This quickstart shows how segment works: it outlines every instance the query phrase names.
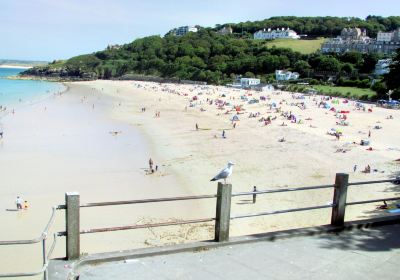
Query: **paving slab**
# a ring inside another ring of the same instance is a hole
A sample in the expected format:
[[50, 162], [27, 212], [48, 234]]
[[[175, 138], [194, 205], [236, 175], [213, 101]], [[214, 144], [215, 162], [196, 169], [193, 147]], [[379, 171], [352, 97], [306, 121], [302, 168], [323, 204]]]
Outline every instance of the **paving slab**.
[[126, 279], [206, 279], [210, 280], [229, 279], [286, 279], [364, 279], [400, 279], [399, 259], [400, 255], [400, 224], [335, 233], [330, 233], [313, 236], [296, 237], [287, 239], [270, 240], [201, 250], [194, 252], [183, 252], [167, 255], [162, 255], [109, 262], [101, 264], [85, 266], [80, 272], [79, 280]]

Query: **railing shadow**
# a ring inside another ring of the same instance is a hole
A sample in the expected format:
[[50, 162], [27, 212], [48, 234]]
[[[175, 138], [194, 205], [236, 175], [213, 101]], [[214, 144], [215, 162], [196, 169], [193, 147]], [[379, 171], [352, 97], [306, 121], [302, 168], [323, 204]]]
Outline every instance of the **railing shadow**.
[[336, 249], [348, 251], [354, 250], [358, 250], [372, 252], [376, 252], [389, 251], [400, 248], [400, 241], [399, 237], [400, 231], [400, 224], [394, 224], [396, 225], [382, 226], [366, 229], [356, 230], [349, 232], [344, 231], [337, 234], [320, 235], [319, 238], [325, 241], [321, 247], [328, 249]]

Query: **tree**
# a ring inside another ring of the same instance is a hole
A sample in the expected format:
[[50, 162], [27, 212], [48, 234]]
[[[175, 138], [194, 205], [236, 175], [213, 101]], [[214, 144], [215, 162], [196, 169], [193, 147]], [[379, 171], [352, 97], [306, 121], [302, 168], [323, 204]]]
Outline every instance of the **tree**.
[[390, 66], [390, 72], [384, 76], [384, 80], [387, 86], [388, 91], [389, 90], [393, 90], [392, 98], [395, 99], [399, 99], [400, 97], [400, 49], [398, 49], [396, 54], [391, 65]]
[[354, 69], [353, 65], [350, 63], [346, 63], [342, 65], [341, 68], [341, 72], [345, 73], [345, 74], [349, 75], [353, 73]]
[[309, 71], [311, 67], [310, 64], [306, 61], [302, 60], [298, 60], [294, 65], [294, 70], [299, 73], [302, 74], [304, 74], [308, 72], [308, 69]]
[[376, 54], [364, 54], [363, 57], [363, 62], [359, 70], [360, 70], [361, 73], [370, 73], [373, 71], [374, 71], [376, 63], [378, 62], [380, 56]]

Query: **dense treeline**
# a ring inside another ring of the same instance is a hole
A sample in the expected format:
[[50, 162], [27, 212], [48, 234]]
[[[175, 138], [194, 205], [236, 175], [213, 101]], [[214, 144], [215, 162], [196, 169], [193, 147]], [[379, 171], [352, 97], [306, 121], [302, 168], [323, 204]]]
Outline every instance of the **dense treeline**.
[[265, 28], [286, 28], [288, 27], [300, 34], [305, 34], [312, 37], [331, 37], [339, 35], [341, 30], [346, 27], [357, 27], [366, 29], [368, 37], [369, 36], [374, 39], [379, 31], [391, 31], [399, 27], [400, 27], [400, 17], [398, 16], [385, 17], [377, 16], [368, 16], [365, 20], [363, 19], [352, 17], [301, 17], [287, 16], [283, 17], [273, 17], [261, 21], [249, 22], [251, 21], [234, 24], [230, 24], [216, 25], [215, 31], [226, 25], [232, 26], [233, 32], [248, 37], [258, 30]]
[[56, 71], [59, 75], [108, 79], [117, 78], [130, 73], [156, 76], [186, 80], [203, 81], [214, 84], [221, 84], [230, 82], [238, 75], [261, 78], [264, 82], [273, 80], [275, 69], [285, 69], [297, 71], [304, 77], [308, 77], [314, 73], [325, 72], [341, 73], [344, 78], [364, 73], [369, 74], [374, 68], [379, 56], [371, 54], [351, 53], [340, 55], [325, 55], [318, 53], [307, 55], [284, 48], [267, 47], [264, 41], [245, 39], [239, 39], [232, 36], [222, 36], [210, 30], [203, 29], [196, 33], [191, 33], [181, 37], [169, 35], [162, 38], [158, 36], [145, 37], [125, 45], [118, 49], [109, 49], [91, 54], [74, 57], [62, 63], [55, 61], [47, 67], [33, 69], [31, 73], [39, 70], [46, 74]]
[[[381, 56], [374, 54], [365, 54], [354, 52], [349, 52], [341, 55], [316, 53], [310, 54], [303, 54], [284, 48], [267, 47], [265, 41], [250, 39], [244, 35], [247, 31], [249, 36], [256, 30], [266, 27], [289, 27], [300, 33], [306, 33], [312, 36], [333, 36], [339, 34], [343, 27], [359, 27], [366, 28], [372, 37], [379, 30], [392, 30], [400, 26], [400, 17], [384, 17], [370, 16], [365, 20], [354, 18], [319, 17], [276, 17], [257, 22], [249, 22], [230, 25], [237, 34], [223, 36], [214, 31], [222, 27], [218, 25], [214, 28], [202, 28], [196, 33], [190, 33], [181, 37], [167, 35], [163, 37], [153, 36], [138, 39], [119, 48], [111, 48], [91, 54], [74, 57], [66, 61], [55, 61], [47, 66], [30, 69], [25, 74], [71, 79], [104, 79], [119, 78], [130, 74], [152, 76], [176, 80], [188, 80], [203, 81], [213, 84], [223, 84], [231, 82], [239, 75], [250, 77], [258, 77], [264, 82], [272, 82], [274, 78], [274, 72], [278, 69], [285, 69], [299, 72], [302, 78], [309, 78], [325, 79], [334, 76], [335, 80], [328, 80], [338, 85], [366, 88], [370, 87], [383, 96], [389, 88], [396, 88], [396, 78], [392, 77], [398, 75], [398, 68], [393, 68], [390, 76], [378, 82], [371, 82], [370, 75], [373, 71], [376, 63]], [[310, 79], [309, 83], [321, 83], [314, 79]]]

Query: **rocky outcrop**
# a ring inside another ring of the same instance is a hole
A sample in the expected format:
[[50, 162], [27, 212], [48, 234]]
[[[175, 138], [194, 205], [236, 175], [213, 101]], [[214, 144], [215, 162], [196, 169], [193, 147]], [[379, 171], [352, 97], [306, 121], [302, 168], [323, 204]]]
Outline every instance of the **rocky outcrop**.
[[87, 72], [79, 70], [72, 70], [62, 67], [58, 68], [54, 68], [46, 66], [47, 67], [36, 67], [29, 69], [25, 71], [20, 74], [23, 78], [25, 76], [43, 78], [52, 80], [75, 81], [85, 81], [94, 80], [98, 78], [97, 73], [93, 72]]

